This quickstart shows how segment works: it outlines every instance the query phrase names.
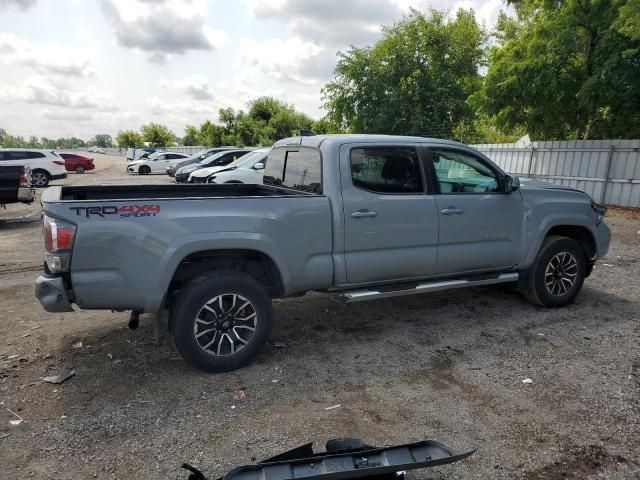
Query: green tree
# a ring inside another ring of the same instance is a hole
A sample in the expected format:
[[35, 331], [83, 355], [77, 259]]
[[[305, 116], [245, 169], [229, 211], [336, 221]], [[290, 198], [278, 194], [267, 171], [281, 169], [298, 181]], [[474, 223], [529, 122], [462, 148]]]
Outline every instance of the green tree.
[[133, 130], [120, 130], [116, 136], [116, 141], [119, 147], [124, 148], [130, 148], [141, 147], [143, 144], [143, 139], [141, 134]]
[[96, 146], [103, 148], [107, 148], [112, 147], [113, 143], [111, 135], [107, 134], [96, 134], [94, 138], [94, 142]]
[[455, 126], [462, 120], [473, 118], [474, 112], [467, 102], [468, 97], [480, 86], [481, 78], [478, 72], [483, 63], [486, 35], [471, 11], [459, 10], [451, 20], [444, 12], [433, 11], [428, 15], [413, 10], [392, 26], [383, 29], [383, 38], [371, 47], [355, 48], [340, 54], [334, 74], [335, 78], [322, 89], [327, 114], [327, 121], [339, 130], [362, 133], [380, 133], [450, 137]]
[[311, 129], [314, 133], [319, 134], [332, 134], [343, 133], [339, 127], [331, 122], [328, 118], [322, 118], [312, 122]]
[[195, 146], [200, 144], [198, 139], [199, 129], [192, 125], [187, 125], [185, 128], [185, 135], [182, 140], [182, 144], [185, 146]]
[[197, 133], [198, 144], [205, 146], [213, 147], [222, 146], [222, 138], [224, 134], [223, 127], [219, 125], [215, 124], [210, 121], [206, 121], [200, 126], [198, 134]]
[[249, 109], [247, 114], [253, 119], [259, 121], [269, 122], [273, 116], [274, 116], [279, 112], [285, 110], [294, 110], [294, 108], [281, 101], [272, 97], [264, 96], [251, 100], [248, 104]]
[[495, 121], [498, 128], [507, 130], [523, 128], [535, 139], [608, 138], [636, 138], [640, 134], [640, 13], [637, 0], [515, 0], [516, 19], [510, 19], [502, 14], [497, 24], [496, 36], [498, 43], [490, 49], [488, 71], [481, 90], [471, 97], [471, 103]]
[[144, 141], [155, 147], [164, 147], [174, 143], [176, 138], [173, 132], [167, 127], [161, 124], [155, 123], [149, 123], [141, 127], [142, 136]]

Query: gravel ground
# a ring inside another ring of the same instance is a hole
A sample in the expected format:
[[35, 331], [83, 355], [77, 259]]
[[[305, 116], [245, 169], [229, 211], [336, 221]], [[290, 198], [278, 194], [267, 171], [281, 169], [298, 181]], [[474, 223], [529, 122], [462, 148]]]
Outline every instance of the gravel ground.
[[[0, 312], [4, 313], [0, 334], [0, 479], [188, 478], [179, 465], [186, 460], [214, 478], [237, 465], [249, 463], [312, 440], [321, 447], [331, 437], [355, 436], [376, 444], [402, 443], [432, 437], [460, 450], [479, 449], [470, 459], [453, 465], [411, 473], [410, 478], [580, 479], [585, 478], [640, 478], [640, 350], [640, 214], [613, 208], [607, 220], [614, 233], [610, 254], [597, 267], [573, 306], [550, 311], [532, 306], [506, 288], [487, 287], [345, 305], [332, 295], [316, 294], [275, 302], [276, 323], [272, 337], [287, 348], [267, 347], [252, 366], [219, 376], [198, 373], [184, 364], [167, 339], [155, 346], [152, 324], [145, 315], [137, 331], [126, 329], [127, 313], [81, 311], [67, 314], [46, 314], [33, 296], [33, 282], [41, 266], [40, 206], [13, 205], [0, 212]], [[83, 175], [70, 174], [66, 184], [166, 182], [167, 176], [126, 177], [123, 158], [96, 155], [97, 171]], [[44, 383], [41, 378], [67, 370], [76, 374], [60, 386]], [[18, 427], [8, 423], [16, 418], [7, 408], [25, 419]]]

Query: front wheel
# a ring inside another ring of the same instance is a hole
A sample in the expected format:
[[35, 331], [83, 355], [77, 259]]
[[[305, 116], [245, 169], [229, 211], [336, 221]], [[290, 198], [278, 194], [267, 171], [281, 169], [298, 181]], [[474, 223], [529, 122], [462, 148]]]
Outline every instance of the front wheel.
[[149, 166], [144, 165], [139, 168], [139, 174], [142, 175], [149, 175], [151, 172], [151, 170]]
[[545, 240], [531, 269], [525, 273], [525, 280], [522, 291], [526, 298], [535, 304], [547, 307], [558, 307], [566, 305], [572, 302], [581, 290], [586, 274], [586, 264], [585, 255], [579, 244], [570, 238], [559, 236], [549, 236]]
[[212, 373], [234, 370], [247, 365], [257, 354], [267, 341], [273, 317], [270, 297], [264, 288], [250, 276], [244, 273], [232, 271], [220, 271], [192, 282], [183, 288], [179, 294], [172, 309], [171, 328], [176, 347], [184, 359], [191, 365], [201, 370]]

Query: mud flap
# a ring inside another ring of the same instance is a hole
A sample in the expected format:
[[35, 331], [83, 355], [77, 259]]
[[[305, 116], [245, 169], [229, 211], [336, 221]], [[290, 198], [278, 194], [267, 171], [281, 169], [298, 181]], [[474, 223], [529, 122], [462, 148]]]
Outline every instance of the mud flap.
[[[396, 446], [378, 447], [367, 445], [356, 439], [328, 441], [328, 444], [348, 446], [349, 448], [318, 453], [313, 453], [312, 444], [307, 444], [288, 451], [254, 465], [236, 467], [218, 480], [285, 480], [304, 479], [313, 480], [382, 479], [402, 478], [404, 471], [454, 463], [472, 455], [476, 450], [460, 453], [435, 440], [428, 440]], [[205, 476], [189, 465], [182, 465], [193, 473], [188, 477], [192, 480], [208, 480]]]

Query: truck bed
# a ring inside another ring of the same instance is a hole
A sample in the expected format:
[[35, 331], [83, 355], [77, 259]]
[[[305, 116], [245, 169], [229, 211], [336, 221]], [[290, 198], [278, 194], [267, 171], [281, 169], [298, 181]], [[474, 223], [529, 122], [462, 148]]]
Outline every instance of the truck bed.
[[316, 194], [272, 186], [245, 184], [189, 184], [185, 185], [175, 184], [165, 185], [121, 185], [99, 186], [79, 186], [51, 187], [46, 193], [45, 201], [80, 201], [103, 200], [155, 199], [204, 198], [255, 197], [294, 196], [312, 196]]

